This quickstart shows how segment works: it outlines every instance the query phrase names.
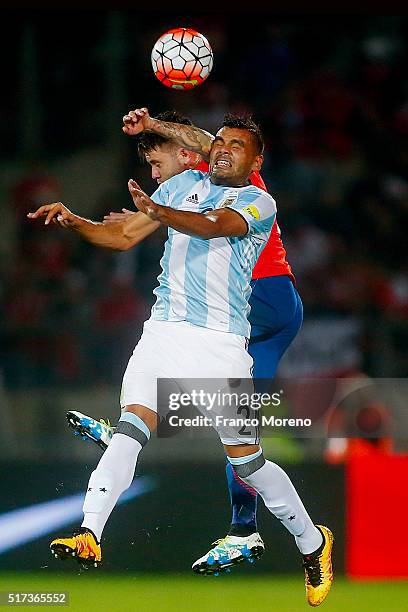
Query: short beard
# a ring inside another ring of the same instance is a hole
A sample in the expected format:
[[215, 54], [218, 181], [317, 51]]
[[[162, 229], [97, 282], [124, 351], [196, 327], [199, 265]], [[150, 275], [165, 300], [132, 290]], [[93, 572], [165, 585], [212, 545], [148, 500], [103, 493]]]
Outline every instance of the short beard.
[[210, 179], [213, 184], [219, 186], [235, 187], [239, 187], [246, 186], [250, 184], [249, 178], [244, 179], [240, 181], [238, 178], [232, 177], [223, 177], [213, 173], [214, 172], [210, 172]]

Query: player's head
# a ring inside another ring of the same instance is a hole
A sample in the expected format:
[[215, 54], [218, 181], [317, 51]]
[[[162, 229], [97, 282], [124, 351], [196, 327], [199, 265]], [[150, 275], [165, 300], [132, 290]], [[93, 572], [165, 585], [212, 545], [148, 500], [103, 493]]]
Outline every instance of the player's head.
[[264, 143], [259, 126], [249, 117], [243, 117], [231, 115], [227, 115], [213, 142], [210, 155], [210, 173], [212, 182], [219, 185], [236, 186], [247, 184], [249, 175], [254, 171], [260, 170], [263, 160]]
[[[178, 145], [171, 140], [150, 132], [142, 132], [138, 138], [137, 146], [140, 158], [150, 164], [152, 177], [159, 184], [176, 175], [188, 169], [195, 168], [201, 160], [201, 156]], [[192, 122], [186, 117], [174, 111], [168, 111], [157, 115], [156, 119], [163, 121], [188, 125], [192, 125]]]

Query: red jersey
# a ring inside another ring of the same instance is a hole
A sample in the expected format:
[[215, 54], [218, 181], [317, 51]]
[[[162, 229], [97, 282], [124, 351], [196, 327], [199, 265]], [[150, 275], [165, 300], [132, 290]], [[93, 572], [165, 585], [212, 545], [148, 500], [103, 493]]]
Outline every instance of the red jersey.
[[[286, 251], [283, 245], [280, 235], [280, 230], [276, 219], [275, 221], [269, 239], [260, 256], [254, 268], [252, 276], [254, 280], [262, 278], [284, 275], [288, 275], [294, 283], [295, 279], [291, 267], [286, 258]], [[252, 184], [266, 191], [267, 191], [265, 184], [258, 171], [251, 173], [249, 178]], [[203, 161], [195, 168], [203, 172], [208, 172], [209, 167], [207, 162]]]

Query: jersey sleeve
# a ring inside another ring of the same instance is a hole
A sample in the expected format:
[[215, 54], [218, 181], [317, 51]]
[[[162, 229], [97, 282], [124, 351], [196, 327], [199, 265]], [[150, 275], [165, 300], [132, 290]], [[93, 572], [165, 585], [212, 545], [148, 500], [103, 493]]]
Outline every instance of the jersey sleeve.
[[235, 203], [227, 206], [238, 213], [244, 218], [247, 223], [248, 227], [247, 235], [252, 234], [256, 234], [269, 233], [272, 227], [276, 217], [276, 202], [269, 194], [253, 193], [250, 192], [240, 195]]

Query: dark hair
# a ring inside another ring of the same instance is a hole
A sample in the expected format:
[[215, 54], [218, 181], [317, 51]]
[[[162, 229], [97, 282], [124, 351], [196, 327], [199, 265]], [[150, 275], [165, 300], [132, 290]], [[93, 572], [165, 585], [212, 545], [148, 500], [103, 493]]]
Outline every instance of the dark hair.
[[[143, 132], [137, 137], [137, 144], [136, 144], [139, 157], [144, 163], [146, 154], [150, 153], [153, 149], [172, 142], [172, 140], [151, 132]], [[174, 110], [170, 111], [166, 111], [157, 115], [155, 118], [165, 122], [178, 123], [186, 125], [192, 125], [192, 121], [190, 119]]]
[[264, 142], [262, 134], [259, 126], [255, 123], [250, 115], [245, 115], [241, 116], [239, 115], [227, 114], [224, 118], [222, 126], [223, 127], [242, 129], [249, 131], [253, 136], [256, 142], [256, 145], [258, 150], [258, 154], [262, 155], [264, 151]]

